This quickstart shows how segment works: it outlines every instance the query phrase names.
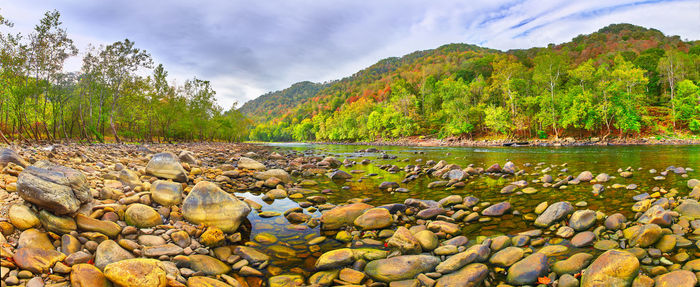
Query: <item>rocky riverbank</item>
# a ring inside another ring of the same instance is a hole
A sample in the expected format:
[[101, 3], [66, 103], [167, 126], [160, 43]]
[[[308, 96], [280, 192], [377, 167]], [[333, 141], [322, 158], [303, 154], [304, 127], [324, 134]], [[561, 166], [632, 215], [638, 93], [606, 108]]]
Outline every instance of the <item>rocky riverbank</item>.
[[[345, 186], [337, 190], [314, 190], [320, 178], [329, 178], [340, 184], [364, 179], [350, 168], [357, 165], [374, 165], [372, 160], [357, 161], [292, 152], [280, 152], [264, 146], [227, 144], [145, 145], [63, 145], [15, 147], [0, 151], [0, 276], [3, 286], [366, 286], [655, 286], [695, 286], [700, 274], [700, 182], [694, 167], [670, 166], [663, 170], [623, 167], [613, 173], [595, 173], [544, 163], [479, 163], [462, 167], [445, 161], [412, 163], [377, 164], [377, 168], [402, 175], [403, 182], [384, 181], [375, 188], [390, 194], [407, 192], [404, 184], [422, 179], [430, 181], [425, 188], [450, 190], [453, 194], [436, 201], [414, 197], [401, 202], [375, 206], [369, 198], [353, 198], [343, 203], [330, 203], [327, 196], [335, 192], [346, 192]], [[532, 212], [526, 212], [513, 201], [487, 202], [469, 194], [469, 184], [486, 178], [507, 181], [493, 192], [521, 196], [582, 186], [596, 196], [628, 190], [632, 208], [609, 214], [588, 207], [586, 201], [570, 202], [563, 200], [540, 202]], [[465, 228], [514, 216], [527, 222], [527, 230], [492, 236], [465, 234]], [[271, 218], [292, 232], [304, 235], [285, 240], [266, 232], [251, 233], [262, 225], [259, 218]], [[294, 202], [294, 206], [281, 213], [270, 210], [243, 194], [257, 194], [265, 203]], [[301, 266], [281, 267], [273, 263], [280, 258], [303, 259]], [[639, 190], [636, 181], [647, 176], [659, 184], [647, 190]], [[379, 158], [392, 159], [391, 155], [380, 154]]]
[[[566, 146], [599, 146], [622, 145], [683, 145], [700, 144], [700, 139], [683, 139], [647, 137], [637, 138], [615, 138], [603, 139], [595, 137], [581, 139], [570, 137], [555, 139], [522, 139], [518, 140], [510, 139], [474, 139], [452, 138], [439, 139], [435, 138], [410, 137], [406, 138], [373, 141], [369, 142], [338, 142], [339, 144], [360, 145], [385, 146], [416, 146], [439, 147], [471, 147], [528, 146], [555, 147]], [[324, 144], [335, 144], [336, 142], [318, 142]]]

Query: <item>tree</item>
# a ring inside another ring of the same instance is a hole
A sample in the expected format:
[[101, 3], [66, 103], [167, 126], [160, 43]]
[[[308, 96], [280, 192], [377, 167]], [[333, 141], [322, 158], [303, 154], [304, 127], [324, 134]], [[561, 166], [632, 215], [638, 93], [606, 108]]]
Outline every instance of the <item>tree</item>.
[[511, 112], [511, 119], [516, 118], [516, 93], [513, 91], [511, 86], [515, 77], [516, 77], [523, 71], [524, 67], [517, 60], [514, 56], [504, 55], [496, 58], [492, 64], [493, 68], [493, 85], [505, 94], [507, 98], [506, 101], [510, 106]]
[[611, 74], [613, 81], [613, 88], [616, 93], [614, 108], [616, 116], [616, 126], [623, 132], [628, 132], [632, 131], [639, 132], [641, 127], [641, 117], [639, 109], [640, 104], [639, 100], [641, 96], [639, 91], [639, 87], [646, 84], [647, 80], [644, 74], [644, 70], [636, 67], [630, 62], [625, 60], [622, 56], [618, 55], [614, 58], [615, 66]]
[[565, 56], [556, 53], [548, 48], [538, 53], [534, 60], [535, 64], [533, 78], [537, 83], [543, 84], [550, 95], [550, 107], [551, 123], [555, 133], [555, 137], [559, 138], [559, 132], [557, 128], [557, 110], [555, 107], [556, 103], [555, 96], [557, 86], [561, 80], [561, 75], [566, 66]]
[[[66, 99], [60, 98], [65, 95], [58, 93], [52, 93], [51, 87], [57, 83], [58, 75], [62, 70], [65, 61], [68, 57], [76, 55], [78, 51], [73, 42], [68, 36], [65, 28], [61, 28], [60, 13], [56, 10], [45, 13], [39, 24], [35, 26], [34, 31], [29, 37], [30, 41], [29, 50], [29, 65], [34, 72], [35, 82], [37, 86], [37, 91], [43, 91], [43, 103], [41, 107], [42, 124], [47, 137], [51, 137], [46, 126], [46, 111], [48, 99], [53, 103], [58, 103], [62, 113], [62, 105], [59, 103], [64, 103]], [[40, 101], [41, 95], [37, 94], [34, 97], [34, 106], [36, 110], [35, 117], [39, 114]], [[56, 118], [54, 118], [54, 132], [55, 130]]]
[[683, 79], [685, 71], [684, 55], [676, 50], [672, 50], [667, 52], [665, 56], [660, 59], [658, 65], [659, 72], [668, 84], [670, 91], [670, 100], [673, 122], [674, 129], [676, 125], [676, 115], [675, 96], [676, 84], [679, 80]]
[[135, 72], [141, 68], [150, 68], [152, 64], [151, 56], [145, 51], [134, 47], [134, 42], [127, 39], [123, 41], [119, 41], [107, 46], [99, 54], [100, 68], [103, 69], [105, 84], [109, 87], [112, 97], [111, 111], [109, 116], [110, 126], [116, 142], [121, 142], [115, 126], [114, 117], [119, 100], [121, 96], [122, 89], [127, 81], [133, 81]]
[[677, 88], [676, 96], [673, 100], [678, 112], [674, 114], [674, 121], [679, 121], [688, 125], [690, 130], [696, 133], [700, 133], [700, 88], [691, 81], [689, 80], [684, 80], [678, 83]]

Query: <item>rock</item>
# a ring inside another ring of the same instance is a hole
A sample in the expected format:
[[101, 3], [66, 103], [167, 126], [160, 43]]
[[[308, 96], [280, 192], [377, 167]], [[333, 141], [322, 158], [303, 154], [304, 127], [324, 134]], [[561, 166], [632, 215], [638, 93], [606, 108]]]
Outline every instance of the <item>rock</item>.
[[380, 229], [390, 227], [393, 223], [393, 218], [388, 209], [382, 208], [372, 208], [367, 210], [359, 216], [354, 220], [354, 225], [364, 230]]
[[445, 260], [441, 262], [435, 267], [435, 271], [444, 274], [448, 274], [453, 272], [472, 262], [485, 260], [488, 256], [490, 252], [489, 248], [484, 245], [474, 245], [465, 251], [456, 254], [449, 257]]
[[438, 279], [436, 283], [435, 287], [472, 287], [481, 286], [483, 281], [485, 280], [488, 275], [488, 269], [486, 265], [479, 263], [474, 263], [468, 265], [457, 271], [443, 276]]
[[54, 250], [54, 247], [52, 243], [47, 234], [36, 229], [32, 228], [33, 229], [28, 229], [22, 232], [19, 237], [17, 248], [21, 248], [28, 247], [37, 248], [47, 250]]
[[489, 260], [490, 263], [496, 265], [503, 267], [509, 267], [518, 261], [524, 256], [524, 250], [518, 247], [507, 247], [495, 253]]
[[595, 179], [598, 183], [603, 183], [609, 181], [610, 178], [608, 174], [604, 173], [600, 173], [602, 174], [598, 174]]
[[586, 230], [594, 225], [596, 221], [596, 213], [592, 210], [586, 209], [588, 210], [578, 210], [574, 212], [569, 220], [569, 226], [573, 228], [573, 229], [577, 231], [581, 231]]
[[22, 269], [30, 271], [35, 274], [44, 273], [48, 273], [50, 268], [56, 263], [65, 259], [66, 255], [57, 251], [31, 247], [18, 248], [12, 257], [17, 266]]
[[143, 247], [143, 255], [147, 257], [171, 256], [175, 255], [182, 254], [184, 250], [180, 247], [172, 243], [167, 243], [167, 244], [155, 246], [147, 246]]
[[606, 286], [629, 286], [637, 275], [640, 267], [638, 259], [630, 252], [618, 250], [609, 250], [602, 254], [586, 269], [581, 278], [581, 287]]
[[182, 211], [184, 218], [193, 223], [198, 224], [203, 224], [220, 228], [224, 232], [235, 232], [251, 210], [250, 206], [244, 202], [229, 194], [220, 189], [216, 184], [205, 181], [201, 181], [194, 186], [183, 202], [182, 207]]
[[39, 211], [39, 219], [42, 225], [46, 230], [60, 234], [66, 234], [72, 231], [77, 230], [77, 225], [73, 218], [66, 216], [57, 216], [46, 210]]
[[39, 226], [41, 224], [38, 217], [35, 214], [28, 206], [21, 204], [15, 204], [10, 207], [8, 212], [8, 216], [11, 223], [17, 228], [21, 230], [25, 230], [30, 228]]
[[110, 240], [106, 240], [99, 244], [95, 252], [95, 256], [94, 265], [98, 268], [102, 270], [109, 264], [123, 260], [131, 259], [135, 257], [128, 251], [123, 248], [118, 244], [114, 241]]
[[234, 254], [238, 255], [252, 264], [259, 264], [269, 260], [269, 256], [259, 251], [252, 247], [244, 246], [237, 246], [233, 249]]
[[270, 277], [268, 281], [268, 287], [289, 287], [304, 286], [304, 279], [301, 275], [295, 274], [294, 275], [289, 274], [279, 275]]
[[654, 287], [694, 287], [697, 283], [697, 277], [693, 272], [685, 270], [677, 270], [658, 276], [654, 279], [655, 283]]
[[589, 171], [583, 171], [578, 175], [576, 179], [577, 179], [582, 182], [588, 182], [592, 180], [593, 178], [593, 174]]
[[155, 176], [160, 178], [171, 179], [175, 181], [182, 182], [187, 182], [187, 174], [180, 162], [178, 158], [175, 154], [168, 152], [163, 153], [159, 153], [152, 156], [145, 169], [147, 175]]
[[482, 211], [482, 215], [487, 216], [500, 216], [507, 212], [511, 209], [511, 204], [508, 202], [501, 202], [490, 206]]
[[182, 201], [182, 197], [183, 191], [182, 184], [170, 181], [157, 180], [152, 184], [150, 189], [151, 193], [151, 199], [155, 202], [159, 204], [164, 206], [168, 206], [179, 205]]
[[388, 188], [394, 189], [398, 188], [401, 186], [397, 183], [395, 182], [391, 182], [385, 181], [384, 182], [380, 183], [378, 187], [378, 188], [383, 190], [386, 189], [390, 189]]
[[231, 285], [225, 283], [215, 279], [201, 276], [192, 276], [194, 277], [189, 277], [187, 280], [187, 286], [190, 287], [231, 287]]
[[330, 286], [333, 282], [333, 280], [337, 279], [337, 278], [339, 274], [339, 270], [329, 270], [325, 271], [322, 271], [314, 273], [309, 279], [309, 284], [313, 285], [326, 286]]
[[19, 194], [23, 199], [58, 215], [69, 214], [75, 213], [80, 208], [82, 204], [92, 200], [92, 196], [90, 192], [86, 176], [79, 171], [66, 167], [57, 165], [50, 162], [42, 160], [26, 168], [19, 176], [17, 180], [17, 189]]
[[387, 246], [399, 250], [403, 254], [416, 254], [421, 253], [422, 249], [420, 243], [413, 235], [409, 230], [402, 226], [397, 228], [392, 237], [387, 240]]
[[30, 164], [27, 162], [19, 156], [16, 152], [11, 149], [7, 148], [5, 148], [0, 151], [0, 169], [4, 168], [8, 163], [13, 163], [22, 167], [25, 168]]
[[345, 180], [353, 178], [351, 177], [353, 176], [344, 171], [340, 170], [336, 170], [327, 174], [328, 177], [332, 180]]
[[196, 255], [184, 256], [177, 256], [172, 259], [180, 268], [188, 268], [193, 270], [196, 272], [200, 272], [205, 275], [212, 276], [228, 273], [232, 269], [229, 265], [214, 257], [206, 255], [194, 254]]
[[111, 238], [114, 238], [118, 236], [122, 229], [118, 224], [111, 221], [101, 220], [96, 219], [80, 214], [75, 217], [78, 228], [82, 230], [98, 232], [106, 235]]
[[258, 170], [264, 170], [266, 169], [265, 165], [257, 161], [247, 157], [240, 157], [237, 164], [239, 169]]
[[436, 207], [434, 208], [430, 208], [424, 209], [420, 211], [416, 214], [416, 217], [422, 219], [431, 219], [438, 216], [439, 215], [444, 215], [446, 214], [446, 210], [444, 208], [440, 207]]
[[631, 246], [638, 246], [644, 248], [652, 245], [658, 241], [661, 237], [663, 231], [659, 225], [653, 224], [646, 224], [640, 227], [634, 227], [633, 231], [629, 228], [625, 231], [632, 232], [631, 236], [629, 237]]
[[592, 244], [596, 239], [595, 233], [594, 233], [590, 231], [586, 231], [577, 234], [570, 240], [571, 244], [575, 247], [582, 247], [587, 246]]
[[281, 169], [271, 169], [266, 171], [260, 172], [256, 172], [254, 175], [255, 178], [264, 181], [272, 178], [276, 178], [285, 183], [291, 182], [291, 176], [285, 170]]
[[348, 268], [343, 268], [339, 273], [339, 279], [342, 281], [347, 282], [353, 284], [359, 284], [364, 281], [364, 280], [366, 276], [364, 273]]
[[132, 205], [128, 207], [125, 213], [125, 220], [127, 225], [134, 226], [140, 228], [146, 228], [153, 227], [164, 223], [159, 213], [149, 206], [142, 204], [138, 203]]
[[125, 168], [125, 169], [120, 170], [118, 176], [118, 180], [123, 184], [128, 186], [133, 189], [138, 186], [141, 186], [142, 184], [137, 173], [131, 170]]
[[625, 216], [619, 213], [614, 214], [607, 217], [604, 224], [607, 229], [612, 230], [617, 230], [621, 228], [622, 228], [623, 224], [626, 220]]
[[587, 267], [593, 258], [593, 255], [588, 253], [577, 253], [564, 260], [555, 262], [552, 266], [552, 271], [558, 274], [558, 275], [569, 274], [573, 275], [580, 272], [583, 268]]
[[165, 267], [163, 265], [160, 261], [153, 259], [136, 258], [134, 259], [129, 259], [109, 264], [104, 269], [104, 275], [117, 286], [130, 287], [165, 287], [167, 283]]
[[375, 280], [385, 282], [397, 281], [415, 278], [418, 274], [432, 271], [437, 266], [441, 259], [428, 255], [402, 255], [385, 259], [375, 260], [370, 262], [365, 266], [364, 271], [366, 274]]
[[681, 214], [682, 216], [686, 216], [693, 219], [700, 219], [700, 204], [699, 202], [693, 199], [685, 199], [681, 204], [677, 206], [675, 210]]
[[508, 270], [507, 281], [509, 284], [522, 285], [535, 283], [538, 277], [544, 276], [548, 273], [547, 256], [541, 253], [534, 253], [530, 255], [512, 265]]
[[547, 209], [540, 215], [535, 220], [534, 224], [539, 227], [548, 227], [554, 223], [562, 219], [567, 215], [573, 211], [573, 206], [568, 202], [557, 202], [547, 207]]
[[[696, 186], [700, 185], [700, 180], [696, 179], [691, 179], [687, 181], [687, 186], [689, 189], [693, 189]], [[0, 164], [1, 166], [1, 162]]]
[[579, 285], [579, 281], [573, 276], [569, 274], [564, 274], [566, 275], [561, 276], [558, 281], [558, 287], [578, 287]]
[[509, 194], [515, 191], [518, 187], [515, 185], [510, 184], [503, 187], [500, 192], [502, 194]]
[[321, 217], [322, 229], [327, 230], [336, 230], [341, 228], [345, 226], [350, 226], [354, 223], [355, 219], [361, 215], [366, 210], [372, 208], [372, 206], [364, 203], [354, 203], [346, 205], [342, 206], [339, 206], [324, 212]]
[[423, 230], [414, 234], [415, 239], [419, 242], [421, 247], [423, 251], [430, 251], [436, 248], [437, 248], [438, 244], [439, 244], [438, 237], [436, 234], [429, 230]]
[[317, 260], [315, 266], [317, 270], [337, 269], [341, 267], [346, 266], [354, 262], [354, 254], [352, 250], [347, 248], [332, 250], [322, 254]]
[[192, 165], [193, 164], [197, 164], [197, 161], [193, 152], [185, 150], [182, 150], [178, 156], [178, 157], [181, 162], [184, 162]]
[[103, 273], [96, 267], [90, 264], [76, 264], [71, 267], [70, 280], [71, 286], [80, 287], [89, 287], [93, 286], [98, 287], [108, 287], [112, 286], [111, 282], [107, 280]]

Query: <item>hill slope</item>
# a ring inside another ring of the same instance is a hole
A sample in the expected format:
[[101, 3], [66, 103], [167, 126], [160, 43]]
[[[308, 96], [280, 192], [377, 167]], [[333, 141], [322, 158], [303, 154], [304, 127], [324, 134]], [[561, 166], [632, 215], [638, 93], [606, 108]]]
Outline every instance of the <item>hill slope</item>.
[[[697, 101], [698, 57], [700, 50], [697, 41], [685, 42], [677, 36], [670, 37], [657, 30], [626, 24], [613, 24], [587, 35], [580, 35], [565, 43], [542, 48], [501, 51], [465, 44], [448, 44], [438, 48], [385, 59], [344, 79], [324, 84], [301, 82], [281, 91], [269, 93], [245, 104], [240, 110], [257, 124], [249, 136], [255, 140], [333, 140], [370, 140], [424, 135], [436, 137], [461, 136], [489, 136], [528, 137], [605, 135], [638, 135], [642, 133], [664, 134], [671, 130], [690, 131], [700, 128], [700, 111], [688, 106]], [[668, 82], [668, 61], [681, 63], [673, 71], [673, 82]]]

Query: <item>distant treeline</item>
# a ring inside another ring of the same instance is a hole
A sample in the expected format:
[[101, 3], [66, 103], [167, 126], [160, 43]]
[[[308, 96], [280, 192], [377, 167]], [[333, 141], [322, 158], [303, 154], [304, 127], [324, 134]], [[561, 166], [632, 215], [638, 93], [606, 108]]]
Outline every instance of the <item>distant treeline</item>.
[[137, 141], [141, 142], [162, 141], [239, 141], [247, 138], [249, 123], [237, 109], [235, 104], [226, 112], [216, 103], [210, 82], [196, 78], [185, 81], [183, 85], [168, 83], [168, 74], [162, 64], [155, 67], [150, 55], [127, 39], [106, 46], [88, 47], [84, 53], [81, 72], [63, 73], [64, 62], [70, 57], [78, 55], [78, 50], [62, 25], [59, 11], [46, 12], [31, 34], [27, 35], [12, 32], [13, 24], [0, 15], [0, 31], [11, 31], [0, 33], [0, 141], [37, 141], [69, 139], [86, 142], [101, 141]]
[[[245, 104], [241, 109], [256, 124], [250, 133], [250, 139], [265, 141], [299, 141], [318, 140], [347, 141], [388, 139], [413, 136], [446, 137], [499, 137], [526, 138], [614, 136], [619, 137], [650, 135], [685, 137], [700, 133], [700, 45], [698, 41], [683, 41], [677, 36], [669, 37], [657, 30], [626, 24], [614, 24], [588, 35], [581, 35], [566, 43], [547, 47], [503, 52], [464, 44], [449, 44], [433, 50], [419, 51], [400, 58], [386, 59], [348, 78], [324, 84], [299, 83], [286, 90], [270, 94]], [[284, 100], [290, 97], [295, 97], [295, 106]]]

